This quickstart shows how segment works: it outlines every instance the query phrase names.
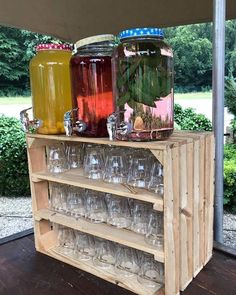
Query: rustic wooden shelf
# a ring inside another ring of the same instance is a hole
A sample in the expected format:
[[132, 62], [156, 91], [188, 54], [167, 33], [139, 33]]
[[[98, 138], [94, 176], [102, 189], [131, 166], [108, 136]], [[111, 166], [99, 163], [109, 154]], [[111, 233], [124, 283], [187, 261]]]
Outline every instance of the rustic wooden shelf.
[[96, 236], [102, 238], [125, 245], [129, 247], [149, 253], [154, 255], [154, 258], [158, 261], [164, 263], [164, 251], [159, 249], [154, 246], [147, 244], [144, 240], [144, 236], [131, 231], [130, 230], [120, 229], [117, 228], [104, 223], [96, 224], [90, 222], [84, 219], [75, 220], [75, 218], [58, 213], [52, 211], [48, 209], [42, 209], [34, 213], [35, 220], [39, 221], [44, 220], [48, 220], [53, 223], [56, 223], [62, 225]]
[[135, 189], [137, 192], [137, 194], [132, 193], [125, 187], [121, 184], [114, 184], [105, 182], [102, 180], [95, 180], [89, 179], [83, 176], [83, 169], [73, 169], [64, 173], [51, 175], [53, 174], [46, 172], [40, 172], [32, 173], [31, 177], [33, 182], [38, 182], [42, 180], [46, 180], [48, 181], [60, 183], [93, 190], [101, 192], [109, 193], [124, 197], [131, 198], [147, 202], [152, 203], [155, 210], [159, 211], [163, 211], [163, 198], [154, 193], [148, 191], [143, 189]]
[[[27, 134], [28, 159], [31, 185], [36, 247], [38, 251], [60, 260], [114, 283], [141, 295], [177, 295], [186, 288], [191, 281], [210, 259], [212, 255], [213, 241], [214, 165], [214, 135], [210, 132], [201, 132], [175, 131], [172, 136], [165, 141], [147, 142], [126, 142], [118, 141], [110, 142], [108, 139], [31, 134]], [[143, 189], [138, 189], [136, 194], [132, 193], [129, 189], [119, 184], [113, 184], [84, 177], [82, 170], [70, 170], [62, 174], [54, 175], [47, 172], [46, 157], [46, 147], [57, 142], [71, 142], [92, 143], [102, 145], [147, 149], [157, 158], [163, 166], [164, 174], [164, 196], [162, 197]], [[93, 224], [86, 220], [76, 220], [69, 216], [65, 216], [48, 210], [49, 206], [49, 194], [48, 185], [50, 181], [117, 195], [121, 197], [132, 198], [153, 204], [154, 209], [163, 213], [164, 225], [164, 245], [163, 252], [151, 246], [146, 244], [143, 236], [123, 229], [118, 229], [106, 224]], [[103, 271], [94, 267], [92, 263], [82, 263], [77, 261], [72, 257], [68, 258], [57, 252], [55, 248], [58, 244], [55, 230], [51, 228], [51, 223], [57, 223], [109, 240], [152, 254], [156, 260], [164, 263], [164, 287], [159, 290], [148, 291], [138, 284], [137, 279], [118, 278], [116, 274]]]

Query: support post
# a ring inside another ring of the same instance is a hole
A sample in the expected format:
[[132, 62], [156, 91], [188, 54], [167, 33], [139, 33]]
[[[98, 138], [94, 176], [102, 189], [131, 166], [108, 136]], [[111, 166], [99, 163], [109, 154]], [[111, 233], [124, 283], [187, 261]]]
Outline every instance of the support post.
[[213, 123], [215, 138], [215, 197], [214, 220], [214, 238], [217, 242], [222, 243], [223, 241], [223, 165], [224, 143], [224, 86], [225, 64], [225, 22], [226, 0], [214, 0], [213, 3]]

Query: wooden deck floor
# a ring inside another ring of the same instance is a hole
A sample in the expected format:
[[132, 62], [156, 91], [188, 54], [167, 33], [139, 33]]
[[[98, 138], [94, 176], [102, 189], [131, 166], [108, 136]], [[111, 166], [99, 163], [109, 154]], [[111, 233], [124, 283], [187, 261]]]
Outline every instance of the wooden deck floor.
[[[0, 246], [0, 295], [132, 295], [132, 293], [125, 290], [112, 284], [108, 283], [89, 274], [78, 270], [68, 265], [62, 263], [36, 252], [34, 248], [33, 234], [29, 236], [13, 241], [7, 243]], [[213, 258], [182, 294], [183, 295], [236, 295], [236, 260], [219, 252], [214, 252]]]

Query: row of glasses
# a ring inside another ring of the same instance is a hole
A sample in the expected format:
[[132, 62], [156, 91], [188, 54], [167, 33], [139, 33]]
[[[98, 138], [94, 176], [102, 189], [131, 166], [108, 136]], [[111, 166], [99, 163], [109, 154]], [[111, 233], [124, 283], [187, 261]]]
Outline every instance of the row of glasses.
[[80, 218], [85, 218], [94, 223], [107, 223], [118, 228], [126, 228], [144, 236], [147, 243], [162, 248], [163, 246], [163, 214], [153, 210], [151, 204], [132, 199], [128, 199], [110, 194], [106, 194], [65, 185], [54, 183], [50, 183], [50, 209], [63, 214], [72, 216], [77, 219]]
[[149, 151], [145, 150], [126, 148], [101, 146], [94, 144], [68, 143], [59, 143], [48, 147], [47, 155], [48, 169], [50, 173], [54, 174], [63, 173], [70, 169], [81, 168], [83, 167], [85, 176], [94, 180], [102, 179], [106, 182], [113, 183], [126, 183], [130, 186], [147, 189], [162, 196], [163, 194], [163, 167]]
[[66, 143], [60, 142], [62, 143], [58, 143], [48, 146], [47, 149], [47, 167], [49, 172], [53, 174], [57, 174], [65, 172], [70, 169], [72, 169], [81, 168], [83, 164], [84, 150], [84, 145], [79, 143]]
[[79, 261], [89, 261], [91, 260], [96, 267], [106, 270], [113, 270], [119, 276], [128, 277], [132, 277], [136, 276], [139, 283], [149, 288], [156, 288], [159, 284], [163, 284], [164, 278], [164, 269], [162, 264], [154, 260], [153, 256], [143, 252], [109, 241], [84, 233], [59, 225], [54, 225], [58, 233], [58, 237], [59, 251], [66, 255], [71, 256]]
[[85, 176], [91, 179], [102, 179], [106, 182], [113, 183], [126, 183], [131, 186], [140, 188], [144, 188], [154, 192], [160, 195], [163, 195], [163, 167], [149, 151], [145, 150], [132, 149], [116, 147], [102, 148], [99, 146], [94, 146], [90, 145], [85, 151], [84, 166], [84, 172]]

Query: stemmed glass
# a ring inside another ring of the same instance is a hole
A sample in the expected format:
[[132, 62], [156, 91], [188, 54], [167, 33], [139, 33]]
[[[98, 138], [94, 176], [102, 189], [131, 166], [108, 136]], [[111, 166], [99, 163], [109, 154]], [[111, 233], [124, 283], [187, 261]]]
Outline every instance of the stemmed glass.
[[105, 168], [104, 174], [103, 177], [104, 181], [114, 183], [122, 183], [126, 181], [127, 177], [124, 161], [121, 151], [121, 149], [117, 148], [112, 148], [108, 153], [106, 157]]
[[106, 202], [108, 211], [107, 223], [108, 223], [119, 228], [129, 228], [131, 224], [131, 215], [127, 198], [117, 197], [113, 195], [107, 194], [105, 198]]
[[95, 254], [95, 247], [94, 240], [93, 236], [78, 231], [76, 232], [75, 245], [74, 252], [76, 259], [83, 261], [87, 261], [92, 259], [92, 258]]
[[85, 198], [85, 189], [73, 187], [71, 186], [69, 189], [67, 200], [67, 214], [72, 216], [76, 218], [77, 219], [78, 218], [85, 217], [86, 213]]
[[93, 179], [102, 179], [103, 175], [104, 167], [104, 158], [103, 153], [99, 151], [99, 147], [95, 146], [96, 147], [91, 146], [87, 146], [86, 148], [86, 152], [84, 160], [84, 172], [86, 177]]
[[82, 166], [83, 152], [83, 146], [82, 144], [68, 143], [66, 145], [66, 152], [68, 164], [70, 169], [74, 169], [79, 168]]
[[49, 187], [50, 201], [50, 209], [57, 212], [64, 214], [67, 212], [67, 190], [68, 190], [67, 186], [62, 184], [56, 183], [50, 183]]
[[69, 167], [68, 168], [67, 156], [66, 158], [65, 148], [64, 144], [60, 143], [61, 144], [55, 144], [47, 147], [47, 167], [49, 172], [53, 174], [63, 173], [63, 172], [67, 171]]
[[163, 264], [153, 259], [152, 255], [142, 252], [140, 252], [140, 270], [138, 274], [138, 281], [143, 285], [146, 287], [151, 288], [157, 288], [160, 284], [162, 285], [164, 281], [164, 269]]
[[149, 215], [151, 211], [151, 205], [145, 203], [140, 201], [134, 200], [131, 201], [133, 202], [130, 201], [132, 216], [131, 230], [133, 231], [144, 235], [147, 234], [148, 225]]
[[93, 257], [93, 261], [94, 265], [99, 267], [108, 269], [109, 268], [113, 268], [113, 267], [115, 263], [115, 244], [109, 241], [98, 238], [95, 238], [95, 256]]
[[73, 229], [59, 225], [58, 228], [58, 241], [59, 245], [58, 247], [60, 252], [61, 252], [66, 255], [72, 255], [74, 251], [75, 241], [75, 234]]
[[106, 222], [107, 220], [107, 210], [105, 201], [104, 196], [102, 193], [90, 191], [87, 191], [86, 198], [86, 216], [91, 222], [95, 223], [99, 223]]
[[163, 167], [159, 162], [155, 162], [152, 166], [151, 174], [151, 178], [149, 183], [148, 184], [148, 190], [152, 191], [163, 197], [164, 191], [164, 186], [163, 171]]
[[120, 275], [123, 276], [127, 277], [131, 277], [138, 273], [139, 269], [139, 263], [137, 254], [135, 250], [134, 249], [123, 246], [119, 246], [119, 247], [116, 253], [115, 272]]
[[155, 246], [162, 249], [163, 248], [164, 238], [163, 239], [164, 233], [164, 229], [163, 214], [159, 213], [160, 212], [153, 211], [149, 216], [148, 226], [146, 235], [145, 236], [145, 240], [147, 243]]
[[147, 188], [148, 183], [150, 179], [150, 166], [149, 157], [147, 157], [145, 153], [141, 154], [142, 153], [136, 153], [132, 159], [128, 174], [128, 178], [127, 183], [132, 186], [140, 188]]

